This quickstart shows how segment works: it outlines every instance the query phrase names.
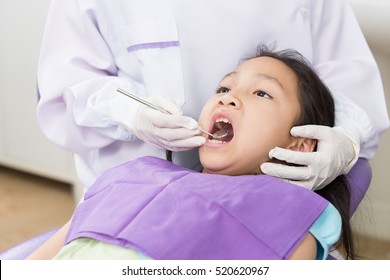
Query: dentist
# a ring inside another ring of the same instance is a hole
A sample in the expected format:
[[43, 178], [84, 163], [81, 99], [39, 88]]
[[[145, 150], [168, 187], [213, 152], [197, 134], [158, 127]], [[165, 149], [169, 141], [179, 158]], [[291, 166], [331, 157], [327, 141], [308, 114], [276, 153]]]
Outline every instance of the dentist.
[[[197, 118], [204, 103], [214, 93], [220, 77], [230, 69], [234, 69], [240, 59], [253, 53], [257, 45], [276, 43], [278, 48], [294, 48], [313, 64], [321, 78], [332, 91], [336, 104], [337, 122], [334, 128], [316, 126], [296, 127], [290, 132], [295, 136], [318, 139], [317, 153], [296, 153], [276, 147], [269, 153], [271, 157], [297, 164], [295, 167], [266, 163], [259, 167], [265, 173], [289, 180], [310, 189], [319, 189], [341, 174], [347, 173], [359, 157], [373, 158], [377, 149], [380, 135], [389, 125], [380, 75], [376, 64], [349, 4], [343, 0], [288, 1], [244, 0], [236, 1], [210, 0], [136, 0], [132, 1], [118, 0], [53, 0], [49, 12], [39, 60], [38, 83], [40, 98], [38, 106], [38, 120], [43, 131], [49, 139], [74, 154], [77, 172], [82, 184], [88, 188], [104, 170], [144, 155], [152, 155], [165, 158], [165, 150], [182, 151], [174, 154], [173, 161], [188, 168], [199, 168], [198, 158], [192, 149], [205, 144], [206, 136], [197, 129]], [[138, 104], [117, 92], [116, 88], [122, 88], [146, 99], [173, 114], [167, 115]]]

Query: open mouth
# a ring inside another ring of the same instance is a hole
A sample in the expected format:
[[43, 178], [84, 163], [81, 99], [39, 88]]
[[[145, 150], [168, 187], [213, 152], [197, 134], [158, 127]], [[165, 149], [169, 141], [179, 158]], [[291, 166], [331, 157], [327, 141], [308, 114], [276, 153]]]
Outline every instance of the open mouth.
[[233, 139], [234, 135], [234, 132], [233, 127], [229, 120], [226, 118], [220, 118], [216, 119], [214, 124], [210, 132], [215, 137], [209, 136], [209, 142], [216, 143], [225, 143], [229, 142]]

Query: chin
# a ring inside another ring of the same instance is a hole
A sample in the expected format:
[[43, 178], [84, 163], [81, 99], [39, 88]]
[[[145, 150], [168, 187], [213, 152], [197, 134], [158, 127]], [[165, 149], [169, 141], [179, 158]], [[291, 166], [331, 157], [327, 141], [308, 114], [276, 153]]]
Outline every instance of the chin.
[[227, 175], [232, 175], [231, 172], [228, 171], [223, 169], [211, 168], [204, 168], [203, 171], [203, 173], [210, 174]]
[[222, 156], [214, 155], [212, 157], [209, 153], [208, 155], [202, 156], [200, 156], [200, 162], [205, 169], [207, 168], [209, 170], [221, 170], [226, 169], [229, 165], [228, 159]]
[[226, 163], [222, 164], [212, 164], [208, 163], [210, 164], [202, 164], [203, 168], [203, 173], [212, 174], [227, 175], [232, 176], [243, 175], [247, 175], [248, 173], [241, 170], [238, 170], [231, 166], [227, 166]]
[[226, 160], [223, 164], [219, 164], [213, 163], [215, 164], [210, 164], [210, 162], [207, 164], [203, 164], [201, 161], [201, 163], [203, 167], [203, 173], [212, 174], [216, 174], [233, 176], [250, 175], [258, 175], [262, 174], [260, 168], [248, 168], [244, 169], [240, 168], [234, 168], [234, 166], [226, 166]]

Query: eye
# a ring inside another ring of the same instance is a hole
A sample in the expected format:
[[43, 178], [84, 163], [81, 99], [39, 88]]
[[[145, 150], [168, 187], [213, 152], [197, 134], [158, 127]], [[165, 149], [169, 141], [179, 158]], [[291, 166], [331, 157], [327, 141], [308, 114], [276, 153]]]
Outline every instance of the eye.
[[271, 96], [267, 93], [264, 91], [260, 90], [253, 93], [260, 97], [263, 97], [268, 99], [272, 99], [272, 96]]
[[226, 93], [230, 92], [230, 89], [226, 87], [218, 87], [216, 91], [217, 95], [219, 93]]

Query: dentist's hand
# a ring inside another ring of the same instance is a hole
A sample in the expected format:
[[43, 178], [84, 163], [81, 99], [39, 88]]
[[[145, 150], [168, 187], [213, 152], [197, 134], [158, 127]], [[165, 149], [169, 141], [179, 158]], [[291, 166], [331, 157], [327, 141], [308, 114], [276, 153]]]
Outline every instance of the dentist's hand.
[[282, 164], [272, 163], [265, 163], [260, 166], [263, 173], [293, 182], [293, 183], [312, 190], [317, 190], [323, 188], [341, 174], [346, 174], [352, 167], [358, 159], [360, 148], [358, 141], [353, 139], [340, 127], [332, 127], [309, 125], [292, 128], [291, 133], [294, 136], [314, 139], [318, 139], [316, 152], [299, 152], [276, 147], [270, 151], [269, 156], [290, 163], [301, 166], [290, 166]]
[[171, 115], [162, 113], [139, 103], [135, 105], [131, 118], [131, 127], [135, 135], [140, 139], [155, 146], [172, 151], [183, 151], [198, 147], [204, 144], [206, 140], [206, 137], [199, 136], [200, 132], [197, 128], [199, 124], [195, 120], [187, 116], [183, 116], [182, 110], [172, 101], [162, 96], [153, 96], [147, 99], [147, 100], [153, 104], [171, 113]]

